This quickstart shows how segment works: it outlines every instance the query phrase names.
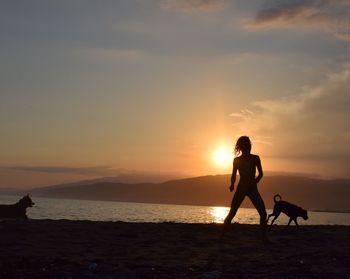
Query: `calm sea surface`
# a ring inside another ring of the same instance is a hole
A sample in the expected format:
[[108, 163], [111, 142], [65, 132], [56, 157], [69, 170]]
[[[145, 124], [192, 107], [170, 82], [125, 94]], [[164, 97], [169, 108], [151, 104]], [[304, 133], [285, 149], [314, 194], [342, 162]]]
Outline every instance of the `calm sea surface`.
[[[105, 221], [145, 222], [166, 222], [197, 223], [222, 223], [229, 209], [228, 207], [193, 206], [177, 205], [151, 204], [99, 201], [74, 200], [32, 197], [35, 206], [27, 210], [27, 215], [33, 219], [59, 219], [82, 220]], [[299, 224], [316, 225], [350, 225], [350, 213], [309, 212], [309, 220], [305, 221], [301, 218], [298, 219]], [[259, 215], [255, 209], [244, 208], [240, 208], [234, 220], [239, 223], [254, 224], [259, 224]], [[16, 203], [20, 197], [14, 196], [0, 195], [0, 204]], [[282, 213], [275, 224], [286, 224], [289, 220]], [[273, 210], [267, 210], [269, 214]]]

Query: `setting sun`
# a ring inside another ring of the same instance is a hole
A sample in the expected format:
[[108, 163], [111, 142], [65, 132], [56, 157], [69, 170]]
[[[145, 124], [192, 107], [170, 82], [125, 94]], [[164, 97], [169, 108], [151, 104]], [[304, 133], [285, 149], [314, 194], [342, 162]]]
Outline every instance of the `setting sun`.
[[226, 167], [230, 165], [231, 165], [233, 157], [232, 150], [229, 148], [225, 146], [221, 146], [214, 150], [213, 155], [213, 159], [216, 165], [220, 166], [221, 167]]

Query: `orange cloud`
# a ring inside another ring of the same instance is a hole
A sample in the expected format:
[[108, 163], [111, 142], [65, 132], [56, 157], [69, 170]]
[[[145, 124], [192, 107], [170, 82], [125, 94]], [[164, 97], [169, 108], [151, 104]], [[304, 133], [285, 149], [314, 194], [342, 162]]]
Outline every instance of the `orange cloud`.
[[287, 99], [273, 99], [254, 102], [248, 109], [240, 112], [231, 114], [235, 131], [241, 134], [249, 134], [262, 139], [271, 138], [266, 140], [274, 146], [280, 146], [279, 154], [292, 154], [301, 156], [305, 152], [306, 156], [313, 154], [322, 154], [325, 156], [336, 156], [350, 160], [350, 151], [347, 147], [350, 139], [350, 121], [348, 108], [350, 103], [350, 64], [344, 66], [344, 70], [329, 75], [327, 80], [315, 88], [306, 89], [294, 97]]
[[298, 28], [303, 27], [321, 30], [333, 35], [337, 38], [343, 40], [350, 41], [350, 20], [349, 16], [350, 10], [350, 1], [334, 0], [310, 0], [308, 1], [292, 0], [287, 1], [271, 2], [270, 4], [261, 9], [253, 20], [249, 20], [246, 25], [249, 28], [255, 29], [270, 28]]

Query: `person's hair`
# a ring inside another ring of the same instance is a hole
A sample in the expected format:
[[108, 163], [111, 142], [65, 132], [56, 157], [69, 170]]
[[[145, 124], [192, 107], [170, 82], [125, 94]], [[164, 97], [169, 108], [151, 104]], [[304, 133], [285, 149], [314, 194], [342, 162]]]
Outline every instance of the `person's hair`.
[[251, 149], [251, 142], [248, 136], [241, 136], [237, 141], [235, 147], [234, 152], [236, 156], [240, 154], [241, 153], [250, 153]]

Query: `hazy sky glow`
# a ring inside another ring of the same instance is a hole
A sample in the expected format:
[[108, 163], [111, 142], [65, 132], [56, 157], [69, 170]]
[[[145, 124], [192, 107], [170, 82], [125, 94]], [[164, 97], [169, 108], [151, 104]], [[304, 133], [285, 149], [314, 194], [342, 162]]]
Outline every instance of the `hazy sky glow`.
[[157, 171], [198, 175], [231, 172], [231, 165], [224, 167], [213, 162], [212, 154], [220, 146], [232, 146], [239, 135], [247, 134], [253, 139], [253, 152], [260, 154], [265, 170], [300, 172], [349, 178], [350, 146], [350, 2], [338, 0], [285, 0], [281, 1], [243, 0], [222, 1], [197, 0], [53, 1], [11, 1], [0, 2], [1, 61], [0, 72], [0, 155], [0, 187], [15, 186], [37, 186], [99, 176], [111, 176], [123, 170]]

